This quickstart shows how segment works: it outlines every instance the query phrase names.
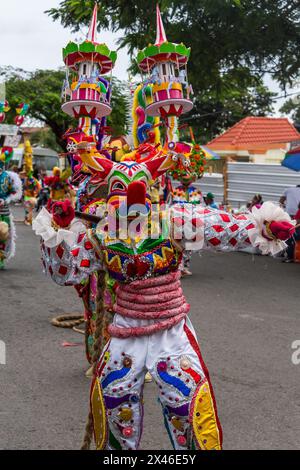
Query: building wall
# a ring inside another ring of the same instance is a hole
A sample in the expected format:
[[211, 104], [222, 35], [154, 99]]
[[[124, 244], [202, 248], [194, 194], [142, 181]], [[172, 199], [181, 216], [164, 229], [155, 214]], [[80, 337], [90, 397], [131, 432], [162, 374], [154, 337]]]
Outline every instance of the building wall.
[[253, 163], [277, 164], [278, 164], [282, 163], [281, 162], [284, 158], [287, 151], [287, 147], [284, 147], [280, 149], [272, 149], [268, 150], [263, 154], [251, 154], [250, 161]]
[[273, 143], [272, 148], [256, 148], [245, 150], [222, 150], [214, 148], [211, 149], [221, 156], [221, 160], [216, 162], [212, 162], [213, 170], [215, 172], [222, 172], [222, 168], [226, 160], [229, 162], [248, 162], [253, 163], [276, 164], [280, 164], [289, 148], [289, 144], [282, 143], [284, 144], [276, 144], [277, 149]]

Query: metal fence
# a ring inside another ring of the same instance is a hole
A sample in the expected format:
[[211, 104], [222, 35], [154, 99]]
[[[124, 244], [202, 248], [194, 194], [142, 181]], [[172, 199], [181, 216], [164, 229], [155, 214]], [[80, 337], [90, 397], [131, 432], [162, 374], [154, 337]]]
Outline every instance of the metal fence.
[[239, 207], [249, 201], [256, 194], [261, 194], [264, 201], [268, 200], [277, 202], [287, 188], [295, 186], [300, 184], [300, 173], [285, 168], [280, 165], [272, 164], [235, 163], [228, 163], [227, 172], [227, 202], [233, 207]]
[[[268, 201], [278, 202], [286, 189], [300, 184], [300, 173], [285, 168], [278, 164], [258, 164], [246, 163], [228, 163], [227, 172], [227, 203], [234, 208], [238, 208], [244, 205], [253, 198], [254, 194], [261, 194], [264, 201]], [[210, 174], [206, 174], [202, 179], [197, 181], [195, 184], [202, 192], [204, 196], [209, 192], [214, 193], [216, 202], [221, 203], [225, 200], [224, 178], [222, 174], [216, 173]]]
[[222, 174], [214, 173], [212, 174], [205, 174], [203, 178], [195, 183], [195, 186], [199, 188], [204, 196], [209, 192], [213, 193], [215, 197], [215, 201], [218, 203], [222, 203], [224, 199], [224, 179]]
[[[196, 181], [193, 185], [198, 188], [202, 193], [205, 197], [207, 193], [212, 192], [214, 195], [217, 203], [222, 203], [224, 199], [224, 180], [222, 174], [214, 173], [216, 174], [205, 174], [201, 180]], [[179, 183], [178, 181], [173, 181], [172, 183], [174, 187], [178, 187]]]

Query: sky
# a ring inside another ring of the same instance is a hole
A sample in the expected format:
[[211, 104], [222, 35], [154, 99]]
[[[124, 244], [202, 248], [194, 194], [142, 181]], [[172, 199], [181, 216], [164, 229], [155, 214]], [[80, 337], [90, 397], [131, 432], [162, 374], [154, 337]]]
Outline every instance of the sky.
[[[87, 32], [87, 28], [82, 29], [83, 34], [79, 33], [71, 34], [69, 30], [63, 28], [59, 22], [53, 22], [51, 18], [43, 12], [53, 7], [59, 6], [60, 0], [0, 0], [1, 16], [0, 41], [0, 65], [11, 65], [15, 67], [19, 67], [29, 71], [37, 69], [54, 69], [64, 65], [62, 58], [62, 48], [66, 46], [70, 39], [84, 39]], [[121, 79], [127, 79], [127, 69], [129, 65], [128, 55], [124, 49], [118, 53], [118, 59], [114, 71], [114, 75]], [[118, 36], [107, 31], [98, 33], [99, 42], [105, 42], [111, 50], [117, 50], [116, 42]]]
[[[71, 34], [69, 30], [62, 27], [59, 22], [53, 22], [51, 18], [43, 12], [48, 9], [59, 5], [60, 0], [1, 0], [1, 6], [0, 51], [0, 66], [9, 65], [31, 71], [37, 69], [55, 69], [64, 65], [62, 58], [62, 48], [66, 46], [70, 39], [76, 40], [83, 40], [87, 32], [87, 28], [83, 28], [82, 33]], [[122, 50], [118, 52], [118, 58], [113, 74], [121, 80], [127, 80], [127, 69], [129, 65], [129, 59], [126, 50]], [[105, 42], [111, 50], [117, 50], [116, 42], [119, 35], [104, 31], [97, 34], [99, 42]], [[281, 94], [278, 86], [267, 76], [265, 82], [270, 89]], [[279, 116], [278, 110], [285, 100], [277, 100], [275, 105], [276, 115]]]

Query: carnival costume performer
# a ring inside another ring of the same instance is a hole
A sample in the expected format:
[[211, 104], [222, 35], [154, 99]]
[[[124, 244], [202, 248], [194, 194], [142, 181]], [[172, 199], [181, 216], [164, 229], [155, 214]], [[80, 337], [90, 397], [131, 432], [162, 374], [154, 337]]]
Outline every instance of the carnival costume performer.
[[[69, 43], [63, 51], [63, 57], [66, 67], [66, 76], [62, 90], [63, 110], [79, 123], [75, 129], [69, 129], [65, 134], [67, 153], [73, 174], [71, 182], [78, 187], [76, 208], [86, 229], [94, 227], [93, 217], [98, 217], [107, 199], [107, 191], [102, 184], [92, 184], [90, 172], [81, 162], [80, 157], [85, 155], [85, 145], [90, 142], [90, 156], [92, 150], [98, 155], [97, 149], [101, 149], [102, 158], [110, 158], [119, 146], [117, 141], [111, 141], [107, 150], [103, 148], [104, 137], [107, 133], [106, 118], [112, 111], [110, 104], [111, 100], [112, 84], [108, 77], [115, 64], [117, 53], [98, 41], [97, 34], [97, 3], [95, 5], [89, 29], [85, 40], [78, 49], [74, 43]], [[85, 311], [86, 353], [89, 362], [95, 362], [99, 357], [104, 346], [109, 339], [108, 328], [113, 316], [112, 312], [115, 281], [111, 279], [105, 271], [95, 269], [85, 280], [74, 285], [83, 302]], [[50, 208], [57, 200], [64, 200], [69, 198], [69, 191], [63, 176], [56, 174], [46, 181], [52, 189]], [[121, 144], [119, 155], [126, 151], [125, 140], [117, 139]]]
[[23, 185], [24, 191], [24, 199], [25, 219], [24, 221], [25, 225], [31, 226], [33, 219], [33, 211], [37, 202], [37, 198], [40, 192], [41, 186], [38, 180], [34, 177], [32, 173], [26, 175], [24, 179]]
[[[273, 204], [267, 203], [250, 214], [236, 216], [197, 205], [176, 204], [164, 211], [157, 205], [152, 206], [149, 195], [149, 186], [168, 171], [182, 166], [190, 167], [192, 153], [197, 150], [194, 145], [183, 153], [178, 142], [177, 118], [194, 107], [190, 98], [192, 90], [188, 83], [185, 69], [191, 49], [167, 42], [159, 11], [157, 7], [157, 42], [138, 54], [138, 63], [141, 70], [151, 75], [138, 89], [135, 124], [140, 138], [133, 155], [126, 155], [134, 161], [116, 163], [106, 158], [99, 142], [96, 150], [93, 144], [80, 155], [82, 167], [91, 174], [87, 187], [92, 188], [103, 183], [108, 187], [107, 206], [98, 223], [90, 228], [74, 217], [74, 210], [69, 200], [54, 203], [50, 211], [43, 209], [34, 222], [34, 230], [42, 239], [42, 257], [45, 270], [58, 285], [80, 285], [95, 273], [107, 272], [117, 283], [113, 323], [107, 328], [111, 338], [96, 364], [90, 399], [91, 411], [87, 430], [93, 429], [97, 449], [138, 449], [143, 427], [143, 392], [145, 373], [149, 371], [157, 385], [166, 425], [172, 444], [177, 449], [222, 449], [222, 434], [209, 375], [202, 358], [194, 330], [187, 316], [190, 308], [182, 292], [180, 267], [183, 249], [201, 250], [206, 247], [226, 251], [239, 249], [250, 245], [259, 246], [263, 253], [281, 251], [293, 232], [294, 226], [289, 216]], [[77, 46], [71, 42], [63, 52], [66, 65], [80, 75], [70, 87], [67, 76], [64, 91], [66, 101], [62, 108], [74, 117], [81, 119], [82, 128], [91, 129], [92, 119], [100, 115], [104, 117], [110, 113], [110, 92], [107, 88], [99, 94], [98, 69], [103, 73], [111, 70], [117, 56], [107, 48], [100, 47], [100, 52], [94, 35], [96, 30], [96, 5], [86, 44]], [[162, 146], [157, 136], [148, 142], [149, 131], [155, 128], [157, 119], [163, 121], [167, 131], [166, 141]], [[97, 83], [86, 75], [92, 71], [91, 60], [97, 69]], [[88, 436], [84, 448], [89, 445]]]
[[13, 257], [15, 252], [15, 229], [12, 216], [10, 212], [9, 205], [11, 203], [20, 200], [22, 197], [22, 183], [19, 177], [16, 173], [5, 170], [5, 166], [13, 156], [13, 152], [11, 148], [3, 148], [0, 155], [0, 269], [4, 269], [5, 265], [5, 261]]
[[49, 203], [50, 205], [55, 202], [73, 198], [75, 194], [68, 181], [70, 174], [66, 169], [63, 173], [60, 168], [54, 166], [53, 171], [53, 175], [44, 179], [44, 185], [50, 188], [50, 198]]
[[25, 219], [24, 221], [25, 225], [31, 226], [33, 218], [33, 211], [36, 205], [38, 196], [41, 188], [39, 181], [33, 176], [33, 157], [32, 148], [29, 140], [26, 140], [24, 148], [23, 171], [21, 174], [21, 177], [23, 174], [23, 189], [24, 201]]
[[[236, 250], [250, 245], [259, 246], [263, 253], [276, 253], [285, 247], [284, 241], [294, 232], [293, 222], [283, 210], [271, 203], [265, 203], [262, 208], [253, 210], [252, 214], [235, 216], [224, 212], [198, 206], [186, 209], [180, 205], [173, 206], [168, 213], [153, 214], [148, 194], [149, 182], [159, 177], [181, 160], [182, 156], [170, 151], [157, 150], [157, 157], [144, 163], [115, 163], [96, 155], [85, 162], [89, 166], [94, 183], [104, 181], [108, 184], [107, 214], [96, 228], [88, 230], [74, 218], [74, 212], [68, 201], [54, 204], [51, 215], [44, 208], [34, 223], [35, 232], [43, 238], [42, 253], [45, 269], [59, 285], [79, 284], [97, 270], [106, 269], [118, 283], [114, 308], [115, 316], [109, 331], [111, 337], [97, 365], [91, 391], [91, 422], [94, 432], [97, 449], [138, 449], [141, 437], [143, 422], [143, 390], [145, 373], [149, 371], [156, 382], [167, 430], [174, 448], [182, 450], [191, 449], [222, 449], [222, 434], [211, 384], [188, 313], [190, 308], [181, 287], [179, 267], [184, 245], [188, 242], [191, 248], [198, 250], [209, 247], [225, 251]], [[166, 221], [170, 222], [170, 230], [166, 231]]]

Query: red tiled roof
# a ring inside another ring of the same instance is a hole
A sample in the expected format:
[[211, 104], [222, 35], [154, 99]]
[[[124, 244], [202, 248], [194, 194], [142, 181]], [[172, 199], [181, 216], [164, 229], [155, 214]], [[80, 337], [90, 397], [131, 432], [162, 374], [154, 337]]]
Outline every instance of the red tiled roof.
[[250, 117], [248, 117], [243, 119], [221, 135], [217, 137], [207, 144], [211, 148], [223, 149], [244, 148], [254, 146], [264, 146], [268, 144], [285, 143], [300, 139], [300, 135], [287, 118]]

